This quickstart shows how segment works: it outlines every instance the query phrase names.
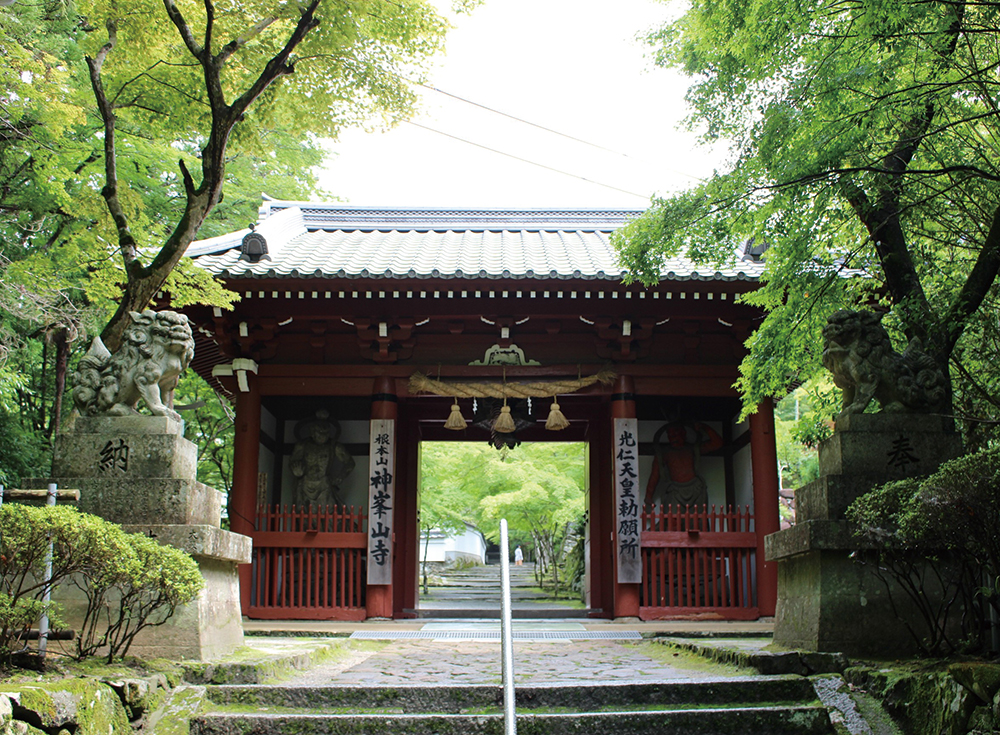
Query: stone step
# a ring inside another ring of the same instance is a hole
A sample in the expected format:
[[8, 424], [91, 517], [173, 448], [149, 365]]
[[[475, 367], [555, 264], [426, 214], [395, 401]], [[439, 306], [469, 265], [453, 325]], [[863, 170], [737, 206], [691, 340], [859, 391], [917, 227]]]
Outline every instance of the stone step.
[[[525, 732], [583, 735], [619, 732], [666, 735], [751, 732], [796, 735], [827, 735], [834, 732], [808, 680], [798, 676], [771, 676], [699, 681], [683, 680], [658, 683], [614, 683], [599, 685], [529, 685], [516, 688], [518, 724]], [[435, 735], [439, 733], [502, 734], [502, 690], [494, 686], [296, 687], [292, 686], [210, 686], [207, 693], [213, 709], [191, 720], [191, 735], [276, 735], [287, 733], [326, 735], [360, 733]]]
[[[479, 571], [484, 568], [476, 568], [478, 569], [453, 572], [446, 572], [437, 576], [446, 579], [476, 579], [493, 580], [499, 582], [501, 575], [499, 571], [493, 572]], [[524, 571], [512, 572], [510, 576], [512, 581], [519, 580], [535, 580], [534, 572], [530, 570]]]
[[[488, 607], [487, 606], [469, 607], [471, 608], [442, 606], [438, 607], [422, 607], [416, 611], [418, 619], [480, 619], [497, 620], [501, 618], [501, 610], [498, 602]], [[511, 615], [512, 619], [543, 619], [547, 620], [589, 618], [590, 610], [579, 608], [557, 607], [543, 607], [530, 603], [525, 603], [533, 606], [523, 607], [512, 606]]]
[[[701, 705], [717, 707], [739, 704], [762, 704], [778, 702], [805, 703], [817, 699], [809, 679], [793, 675], [735, 677], [723, 680], [681, 680], [652, 683], [615, 682], [599, 684], [527, 684], [516, 687], [517, 708], [542, 708], [565, 707], [580, 709], [634, 705], [684, 706]], [[234, 685], [211, 685], [207, 690], [208, 700], [217, 705], [261, 706], [299, 708], [319, 708], [390, 709], [403, 713], [436, 712], [457, 714], [471, 710], [502, 706], [502, 690], [499, 686], [481, 685], [450, 686], [446, 685], [351, 686], [300, 687], [277, 685]]]
[[[604, 735], [627, 732], [631, 735], [719, 735], [723, 733], [753, 733], [757, 735], [834, 735], [826, 709], [818, 706], [768, 706], [644, 711], [526, 714], [517, 714], [517, 725], [521, 732], [551, 735]], [[214, 713], [194, 718], [189, 731], [191, 735], [369, 735], [441, 735], [445, 733], [468, 735], [501, 735], [505, 732], [503, 714], [330, 714], [275, 712], [262, 714]]]
[[[468, 577], [466, 578], [455, 578], [443, 578], [434, 584], [428, 586], [441, 587], [447, 587], [470, 588], [488, 587], [494, 589], [499, 590], [500, 586], [499, 580], [485, 579]], [[531, 584], [523, 583], [525, 584], [515, 585], [512, 580], [512, 588], [536, 587], [534, 579], [530, 579]]]
[[[495, 590], [440, 588], [431, 588], [425, 597], [433, 599], [450, 599], [457, 598], [474, 599], [500, 599], [500, 590]], [[532, 599], [548, 599], [550, 596], [540, 592], [517, 590], [511, 590], [511, 599], [527, 600]]]

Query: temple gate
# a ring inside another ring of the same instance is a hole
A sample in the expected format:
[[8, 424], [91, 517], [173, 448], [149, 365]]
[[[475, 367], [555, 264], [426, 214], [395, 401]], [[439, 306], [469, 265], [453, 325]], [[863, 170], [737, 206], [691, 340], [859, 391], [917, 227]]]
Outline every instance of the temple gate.
[[[199, 341], [193, 366], [235, 404], [236, 430], [231, 529], [254, 538], [254, 564], [241, 567], [241, 601], [249, 617], [317, 619], [406, 618], [418, 614], [418, 443], [460, 436], [467, 441], [584, 441], [589, 443], [588, 606], [593, 617], [713, 616], [745, 619], [774, 614], [775, 565], [763, 562], [763, 537], [778, 528], [778, 484], [771, 404], [741, 424], [734, 384], [745, 341], [761, 314], [735, 300], [755, 285], [763, 264], [751, 253], [733, 253], [733, 263], [705, 272], [681, 257], [665, 264], [662, 282], [651, 288], [623, 285], [607, 237], [634, 212], [393, 210], [267, 200], [256, 228], [194, 244], [188, 254], [242, 297], [232, 310], [188, 308]], [[468, 384], [541, 386], [545, 399], [466, 397]], [[477, 418], [486, 409], [510, 415], [513, 433], [480, 428]], [[556, 432], [544, 429], [553, 399], [568, 425]]]

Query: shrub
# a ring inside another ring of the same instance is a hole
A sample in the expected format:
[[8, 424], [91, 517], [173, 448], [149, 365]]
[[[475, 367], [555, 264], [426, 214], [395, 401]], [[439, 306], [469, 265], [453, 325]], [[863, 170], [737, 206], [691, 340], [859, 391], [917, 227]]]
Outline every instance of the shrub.
[[[30, 627], [44, 610], [54, 615], [57, 607], [51, 603], [46, 607], [42, 601], [45, 594], [73, 576], [95, 566], [94, 557], [103, 558], [106, 566], [114, 557], [113, 549], [102, 549], [102, 525], [111, 526], [100, 519], [80, 514], [70, 507], [34, 507], [7, 503], [0, 506], [0, 591], [4, 613], [0, 618], [0, 657], [7, 658], [14, 643], [26, 628]], [[53, 547], [52, 570], [49, 585], [45, 583], [45, 565], [50, 539]], [[119, 528], [112, 526], [111, 535], [125, 536]]]
[[[849, 517], [857, 526], [857, 534], [873, 552], [869, 554], [878, 573], [895, 581], [928, 624], [925, 636], [910, 630], [927, 653], [951, 652], [963, 647], [981, 649], [987, 646], [986, 630], [990, 609], [1000, 613], [1000, 466], [1000, 449], [990, 449], [945, 463], [931, 476], [888, 483], [859, 498], [850, 508]], [[956, 639], [950, 632], [949, 621], [957, 619], [962, 638]], [[928, 593], [931, 584], [944, 594]]]
[[204, 581], [196, 564], [188, 554], [175, 548], [162, 545], [140, 534], [127, 535], [130, 545], [129, 553], [119, 560], [113, 568], [90, 578], [73, 579], [89, 600], [86, 617], [77, 640], [77, 656], [84, 658], [106, 648], [109, 663], [117, 657], [124, 657], [135, 638], [143, 629], [164, 624], [173, 614], [177, 607], [193, 600], [202, 588]]
[[[180, 605], [193, 600], [204, 584], [196, 564], [186, 553], [159, 544], [139, 534], [126, 534], [120, 526], [65, 506], [28, 506], [7, 503], [0, 508], [0, 659], [8, 658], [15, 643], [46, 609], [42, 599], [46, 591], [68, 583], [81, 589], [88, 603], [77, 642], [77, 654], [81, 659], [107, 647], [109, 662], [126, 654], [137, 633], [148, 626], [162, 624]], [[53, 547], [51, 581], [44, 582], [45, 561], [50, 539]], [[56, 611], [56, 605], [48, 605], [50, 616]]]

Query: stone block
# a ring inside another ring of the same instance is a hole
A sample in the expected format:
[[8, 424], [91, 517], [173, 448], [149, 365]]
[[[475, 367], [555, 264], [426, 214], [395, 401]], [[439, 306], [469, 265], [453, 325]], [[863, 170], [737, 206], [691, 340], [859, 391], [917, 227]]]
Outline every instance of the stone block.
[[165, 478], [89, 478], [56, 477], [48, 479], [33, 479], [25, 483], [31, 487], [47, 487], [48, 482], [55, 482], [60, 487], [80, 488], [80, 500], [77, 507], [83, 512], [91, 513], [120, 524], [187, 524], [220, 526], [224, 494], [195, 480]]
[[[46, 487], [49, 482], [80, 490], [79, 509], [122, 525], [128, 532], [145, 534], [193, 555], [207, 584], [197, 599], [179, 609], [162, 625], [145, 629], [135, 639], [129, 653], [144, 658], [158, 657], [203, 661], [223, 657], [242, 645], [243, 637], [237, 564], [251, 562], [251, 538], [219, 529], [224, 494], [196, 481], [197, 447], [182, 437], [183, 423], [166, 417], [134, 416], [117, 417], [78, 417], [71, 431], [58, 435], [54, 454], [53, 479], [31, 481], [33, 487]], [[64, 606], [67, 625], [78, 628], [87, 605], [72, 585], [62, 585], [54, 598]]]
[[819, 478], [795, 490], [796, 523], [814, 520], [841, 520], [845, 518], [847, 509], [855, 499], [869, 492], [872, 488], [885, 482], [883, 477], [876, 475], [831, 475]]
[[130, 434], [124, 431], [108, 431], [100, 433], [61, 433], [55, 442], [52, 474], [57, 477], [113, 479], [133, 480], [165, 477], [196, 480], [197, 446], [177, 434]]
[[895, 412], [881, 412], [877, 413], [849, 414], [837, 416], [835, 423], [835, 430], [845, 432], [890, 433], [898, 430], [902, 427], [907, 427], [910, 431], [935, 434], [954, 433], [954, 422], [951, 418], [937, 415], [917, 413]]
[[858, 542], [854, 540], [849, 524], [845, 521], [824, 521], [806, 521], [776, 532], [765, 537], [765, 559], [770, 562], [783, 560], [816, 550], [840, 550], [849, 551], [859, 547]]
[[884, 583], [865, 566], [852, 560], [847, 550], [812, 551], [782, 560], [778, 567], [778, 595], [775, 619], [774, 644], [786, 647], [812, 651], [840, 652], [850, 656], [893, 657], [910, 654], [916, 651], [916, 644], [897, 612], [909, 618], [906, 622], [919, 627], [922, 623], [909, 605], [894, 609]]
[[[175, 660], [209, 661], [224, 658], [243, 644], [242, 614], [240, 605], [238, 567], [237, 563], [204, 557], [194, 557], [206, 584], [195, 600], [178, 608], [165, 623], [139, 631], [127, 654], [143, 659], [164, 658]], [[72, 584], [63, 584], [54, 591], [53, 598], [62, 608], [61, 618], [67, 628], [80, 630], [88, 603], [79, 588]], [[72, 643], [50, 642], [50, 646], [64, 645], [67, 651], [72, 648]]]
[[183, 436], [184, 421], [178, 421], [170, 417], [135, 414], [128, 416], [77, 416], [73, 422], [64, 433], [81, 433], [88, 434], [121, 433], [133, 435], [142, 434], [171, 434]]
[[133, 644], [129, 654], [145, 658], [166, 658], [177, 661], [186, 660], [208, 661], [223, 658], [244, 644], [238, 575], [236, 563], [201, 557], [197, 557], [199, 568], [205, 580], [205, 586], [196, 600], [182, 607], [163, 625], [142, 631]]
[[238, 564], [247, 564], [251, 562], [252, 542], [250, 537], [224, 530], [214, 526], [204, 525], [167, 525], [144, 524], [140, 525], [123, 525], [124, 531], [131, 533], [141, 533], [154, 539], [159, 543], [181, 549], [199, 560], [205, 558], [232, 562]]
[[871, 476], [880, 477], [882, 482], [929, 474], [937, 469], [942, 462], [958, 456], [962, 453], [961, 437], [953, 431], [948, 430], [942, 417], [919, 414], [857, 414], [839, 418], [833, 436], [823, 441], [819, 447], [819, 476], [840, 475]]

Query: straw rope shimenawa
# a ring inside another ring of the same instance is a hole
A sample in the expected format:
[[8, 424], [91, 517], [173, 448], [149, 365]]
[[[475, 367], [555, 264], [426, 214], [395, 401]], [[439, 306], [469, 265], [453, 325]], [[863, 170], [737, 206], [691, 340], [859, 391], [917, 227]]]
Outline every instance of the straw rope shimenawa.
[[409, 383], [409, 392], [414, 393], [427, 393], [456, 398], [541, 398], [573, 393], [581, 389], [600, 382], [605, 385], [612, 384], [617, 375], [611, 370], [605, 369], [594, 375], [575, 379], [525, 383], [499, 382], [495, 383], [475, 382], [446, 382], [432, 379], [419, 372], [412, 374]]
[[[616, 377], [615, 372], [605, 369], [595, 375], [571, 380], [562, 380], [528, 383], [507, 383], [505, 372], [503, 382], [497, 383], [446, 382], [431, 379], [420, 373], [415, 373], [410, 377], [409, 389], [411, 393], [430, 393], [454, 398], [450, 414], [444, 425], [445, 430], [464, 430], [467, 426], [458, 404], [458, 398], [503, 398], [503, 406], [492, 427], [494, 431], [507, 434], [512, 433], [517, 429], [507, 402], [507, 398], [543, 398], [572, 393], [595, 383], [611, 384]], [[547, 430], [559, 431], [569, 427], [570, 423], [562, 413], [557, 401], [553, 400], [545, 426]]]

